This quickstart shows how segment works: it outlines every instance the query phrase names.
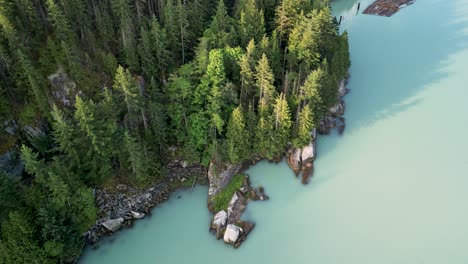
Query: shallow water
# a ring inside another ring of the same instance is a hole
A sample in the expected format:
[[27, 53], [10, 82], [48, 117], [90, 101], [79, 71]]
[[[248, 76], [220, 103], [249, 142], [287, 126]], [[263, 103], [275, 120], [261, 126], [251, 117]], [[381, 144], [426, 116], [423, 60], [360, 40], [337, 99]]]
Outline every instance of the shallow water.
[[[341, 28], [349, 31], [352, 62], [346, 113], [347, 126], [343, 136], [333, 135], [319, 138], [315, 175], [309, 185], [303, 187], [284, 162], [277, 165], [262, 162], [248, 171], [254, 185], [263, 185], [271, 199], [266, 202], [251, 202], [244, 217], [256, 222], [256, 228], [238, 251], [218, 241], [208, 232], [209, 214], [206, 208], [207, 187], [197, 187], [193, 192], [185, 191], [177, 193], [166, 203], [154, 210], [152, 216], [137, 222], [133, 229], [122, 231], [101, 243], [98, 249], [87, 249], [80, 262], [85, 264], [128, 263], [361, 263], [468, 263], [468, 132], [468, 46], [468, 0], [419, 0], [390, 18], [356, 14], [355, 0], [336, 0], [333, 5], [335, 14], [344, 16]], [[361, 1], [361, 11], [372, 1]]]

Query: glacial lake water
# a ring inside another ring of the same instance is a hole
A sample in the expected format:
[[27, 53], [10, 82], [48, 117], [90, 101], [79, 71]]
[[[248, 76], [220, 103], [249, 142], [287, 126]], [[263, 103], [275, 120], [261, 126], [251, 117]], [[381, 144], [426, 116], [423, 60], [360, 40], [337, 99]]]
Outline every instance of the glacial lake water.
[[[206, 207], [207, 187], [196, 187], [193, 192], [183, 191], [172, 195], [171, 199], [154, 210], [152, 216], [137, 222], [133, 228], [119, 232], [101, 243], [98, 249], [88, 248], [80, 260], [82, 264], [157, 263], [169, 264], [188, 263], [317, 263], [321, 264], [334, 263], [411, 263], [468, 263], [468, 4], [468, 0], [420, 0], [389, 18], [356, 14], [356, 0], [335, 0], [332, 5], [336, 16], [344, 15], [341, 28], [348, 30], [352, 60], [351, 77], [348, 87], [352, 90], [346, 97], [346, 130], [342, 136], [334, 135], [319, 137], [315, 176], [305, 187], [295, 177], [284, 162], [277, 165], [262, 162], [247, 171], [255, 185], [262, 185], [271, 199], [266, 202], [250, 202], [244, 218], [256, 221], [256, 227], [244, 244], [237, 251], [215, 239], [208, 231], [210, 216]], [[361, 0], [361, 11], [372, 1]]]

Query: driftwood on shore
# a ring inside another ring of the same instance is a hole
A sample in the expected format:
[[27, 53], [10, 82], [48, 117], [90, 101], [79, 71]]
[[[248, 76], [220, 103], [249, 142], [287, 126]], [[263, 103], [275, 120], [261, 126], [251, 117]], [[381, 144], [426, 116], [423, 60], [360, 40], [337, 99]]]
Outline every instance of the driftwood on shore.
[[416, 0], [376, 0], [364, 10], [363, 14], [376, 15], [389, 17], [396, 13], [397, 12], [402, 8], [411, 4]]

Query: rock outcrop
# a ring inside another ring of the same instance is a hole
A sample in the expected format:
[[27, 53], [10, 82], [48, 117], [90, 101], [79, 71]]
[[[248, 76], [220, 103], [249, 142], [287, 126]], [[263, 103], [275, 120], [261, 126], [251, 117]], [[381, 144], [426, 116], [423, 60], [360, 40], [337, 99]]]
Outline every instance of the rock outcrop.
[[242, 214], [246, 208], [247, 202], [247, 200], [243, 194], [239, 191], [235, 192], [229, 203], [227, 208], [228, 218], [228, 224], [235, 224], [240, 218]]
[[234, 175], [238, 173], [242, 166], [241, 164], [219, 164], [212, 161], [209, 166], [208, 172], [209, 188], [208, 194], [210, 198], [215, 195], [220, 191], [226, 187], [229, 183]]
[[345, 104], [343, 97], [350, 91], [346, 87], [347, 79], [343, 79], [340, 83], [338, 90], [339, 98], [339, 102], [334, 106], [330, 108], [328, 113], [323, 117], [319, 124], [318, 128], [311, 131], [312, 141], [306, 146], [302, 148], [293, 148], [288, 151], [287, 162], [297, 177], [302, 173], [302, 183], [304, 184], [308, 183], [308, 179], [313, 175], [314, 165], [314, 161], [316, 157], [316, 146], [317, 132], [320, 134], [329, 134], [332, 129], [337, 128], [337, 130], [340, 135], [344, 132], [345, 126], [345, 120], [342, 116], [345, 111]]
[[263, 187], [253, 188], [250, 184], [249, 177], [245, 176], [241, 187], [234, 193], [229, 202], [226, 210], [221, 210], [214, 215], [211, 225], [210, 230], [214, 232], [217, 239], [224, 238], [224, 242], [231, 244], [237, 249], [246, 239], [248, 234], [252, 231], [255, 226], [255, 224], [251, 222], [241, 220], [241, 217], [246, 208], [248, 200], [269, 200], [268, 196], [264, 192]]
[[70, 107], [74, 106], [75, 102], [75, 96], [80, 93], [76, 91], [76, 83], [68, 77], [66, 73], [64, 72], [62, 68], [59, 68], [56, 73], [52, 74], [53, 75], [48, 76], [49, 82], [51, 86], [52, 95], [54, 96], [54, 102], [62, 107]]
[[106, 221], [102, 223], [102, 226], [108, 230], [108, 231], [113, 232], [117, 231], [122, 225], [124, 221], [124, 218], [120, 217], [116, 219], [112, 219], [106, 220]]
[[240, 236], [243, 231], [241, 228], [233, 224], [228, 224], [223, 238], [225, 243], [229, 243], [234, 245], [238, 240]]

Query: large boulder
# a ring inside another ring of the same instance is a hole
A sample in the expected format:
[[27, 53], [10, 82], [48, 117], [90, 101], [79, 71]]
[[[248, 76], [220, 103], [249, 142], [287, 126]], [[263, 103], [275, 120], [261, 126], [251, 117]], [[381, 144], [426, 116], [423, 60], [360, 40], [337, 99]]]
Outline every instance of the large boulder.
[[208, 194], [210, 198], [215, 195], [227, 186], [231, 180], [233, 176], [237, 174], [241, 168], [241, 164], [218, 164], [215, 162], [210, 162], [208, 171], [209, 189]]
[[300, 173], [301, 169], [301, 149], [299, 148], [294, 148], [287, 159], [289, 165], [295, 174], [297, 175]]
[[228, 224], [226, 230], [224, 234], [224, 242], [227, 243], [231, 244], [235, 244], [239, 238], [239, 237], [242, 233], [243, 232], [241, 228], [233, 224]]
[[212, 228], [216, 229], [221, 228], [225, 226], [227, 222], [227, 219], [228, 215], [226, 211], [222, 210], [215, 214], [212, 224]]
[[120, 217], [121, 218], [114, 219], [110, 219], [102, 223], [102, 227], [103, 226], [108, 230], [111, 232], [114, 232], [118, 230], [122, 225], [124, 221], [124, 218]]
[[301, 153], [301, 158], [302, 164], [315, 160], [316, 156], [316, 130], [314, 129], [311, 133], [312, 139], [310, 143], [306, 146], [302, 148]]
[[317, 130], [313, 129], [311, 132], [311, 136], [312, 140], [309, 144], [302, 148], [294, 148], [291, 152], [288, 158], [288, 163], [291, 168], [297, 176], [301, 173], [303, 178], [302, 183], [306, 183], [308, 178], [313, 174], [311, 168], [313, 168], [313, 163], [316, 157], [316, 144]]

